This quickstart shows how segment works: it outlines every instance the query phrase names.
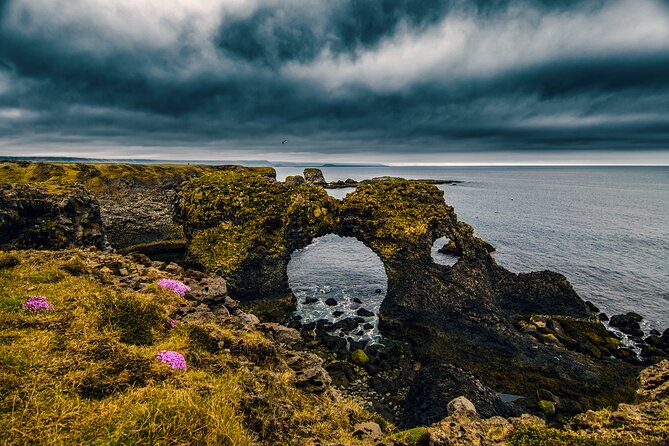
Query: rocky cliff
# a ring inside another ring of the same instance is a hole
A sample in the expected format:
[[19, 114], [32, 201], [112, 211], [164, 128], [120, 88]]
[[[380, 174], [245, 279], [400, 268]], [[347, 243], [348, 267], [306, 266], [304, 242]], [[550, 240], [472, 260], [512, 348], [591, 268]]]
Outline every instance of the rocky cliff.
[[52, 187], [47, 191], [38, 185], [15, 185], [5, 184], [0, 191], [0, 249], [15, 249], [36, 248], [61, 249], [70, 246], [95, 246], [103, 249], [105, 241], [99, 203], [84, 187], [64, 186]]

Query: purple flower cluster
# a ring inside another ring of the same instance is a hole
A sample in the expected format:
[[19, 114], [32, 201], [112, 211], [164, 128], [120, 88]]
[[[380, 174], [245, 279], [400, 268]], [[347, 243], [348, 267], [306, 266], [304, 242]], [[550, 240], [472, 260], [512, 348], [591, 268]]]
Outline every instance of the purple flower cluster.
[[186, 370], [186, 365], [185, 358], [179, 353], [175, 351], [169, 351], [161, 350], [157, 356], [156, 354], [156, 359], [157, 359], [164, 363], [168, 364], [171, 368], [176, 369]]
[[42, 310], [49, 311], [53, 309], [52, 305], [50, 304], [45, 296], [30, 296], [22, 305], [22, 309], [23, 309], [35, 314]]
[[168, 324], [170, 328], [173, 328], [177, 326], [179, 322], [173, 319], [169, 319]]
[[162, 279], [157, 282], [157, 284], [159, 287], [173, 291], [178, 294], [182, 297], [184, 297], [185, 293], [191, 291], [191, 288], [178, 280], [170, 279]]

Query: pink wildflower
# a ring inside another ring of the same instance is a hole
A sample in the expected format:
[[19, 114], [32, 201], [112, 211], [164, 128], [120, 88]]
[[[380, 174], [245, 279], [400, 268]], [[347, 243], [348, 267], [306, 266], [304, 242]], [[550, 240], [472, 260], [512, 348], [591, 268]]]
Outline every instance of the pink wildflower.
[[186, 365], [185, 358], [179, 353], [175, 351], [169, 351], [161, 350], [157, 356], [156, 354], [156, 359], [157, 359], [164, 363], [168, 364], [171, 368], [176, 369], [186, 370]]
[[170, 290], [178, 294], [182, 297], [184, 297], [185, 293], [191, 291], [191, 288], [178, 280], [170, 279], [162, 279], [158, 281], [157, 285], [162, 288]]
[[170, 328], [172, 328], [176, 327], [177, 324], [178, 326], [178, 321], [177, 321], [173, 319], [169, 319], [168, 324]]
[[36, 314], [41, 310], [49, 311], [53, 309], [52, 305], [50, 304], [45, 296], [30, 296], [22, 306], [23, 309], [35, 314]]

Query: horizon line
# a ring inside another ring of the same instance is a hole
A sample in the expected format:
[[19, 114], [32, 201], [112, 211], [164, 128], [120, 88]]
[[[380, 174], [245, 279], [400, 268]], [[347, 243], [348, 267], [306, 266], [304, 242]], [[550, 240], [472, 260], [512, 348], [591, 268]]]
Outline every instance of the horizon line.
[[259, 159], [225, 160], [227, 159], [193, 159], [145, 158], [111, 157], [100, 158], [90, 157], [63, 156], [15, 155], [0, 155], [0, 161], [8, 161], [23, 160], [35, 162], [42, 162], [39, 160], [46, 160], [50, 162], [80, 162], [121, 163], [125, 162], [134, 163], [150, 162], [171, 163], [181, 164], [188, 163], [202, 164], [211, 163], [252, 163], [285, 164], [284, 166], [271, 166], [275, 167], [299, 167], [303, 166], [330, 167], [329, 165], [348, 167], [474, 167], [669, 167], [669, 163], [610, 163], [558, 162], [554, 163], [546, 162], [387, 162], [383, 163], [374, 161], [362, 162], [330, 161], [290, 161]]

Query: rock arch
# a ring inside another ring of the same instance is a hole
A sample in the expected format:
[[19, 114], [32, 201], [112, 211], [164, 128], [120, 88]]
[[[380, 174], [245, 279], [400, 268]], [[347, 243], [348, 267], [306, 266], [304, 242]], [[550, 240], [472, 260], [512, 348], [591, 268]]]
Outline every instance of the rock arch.
[[[619, 361], [600, 359], [543, 343], [521, 333], [513, 323], [534, 314], [548, 315], [580, 330], [598, 331], [603, 329], [598, 320], [592, 319], [589, 311], [563, 275], [547, 271], [525, 274], [514, 274], [496, 264], [488, 251], [489, 245], [476, 237], [471, 226], [458, 220], [453, 208], [445, 203], [442, 191], [430, 184], [399, 179], [362, 183], [341, 201], [331, 198], [321, 186], [295, 181], [283, 183], [250, 171], [228, 171], [209, 174], [191, 180], [181, 191], [181, 205], [190, 261], [210, 270], [220, 271], [227, 279], [233, 296], [275, 318], [286, 314], [294, 305], [287, 278], [287, 264], [293, 251], [308, 245], [315, 238], [329, 233], [356, 238], [374, 251], [382, 261], [388, 278], [388, 290], [380, 310], [380, 329], [384, 334], [408, 341], [417, 359], [424, 364], [450, 362], [478, 376], [497, 390], [520, 395], [534, 395], [537, 390], [546, 389], [582, 408], [600, 406], [631, 398], [637, 369]], [[461, 254], [460, 261], [451, 267], [435, 264], [430, 256], [433, 241], [444, 236], [453, 241]]]

